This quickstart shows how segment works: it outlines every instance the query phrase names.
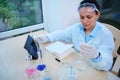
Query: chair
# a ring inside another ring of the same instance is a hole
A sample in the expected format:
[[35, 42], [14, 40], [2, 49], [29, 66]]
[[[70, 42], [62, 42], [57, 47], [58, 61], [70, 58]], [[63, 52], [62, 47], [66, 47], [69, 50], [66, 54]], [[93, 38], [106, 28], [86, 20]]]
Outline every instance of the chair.
[[118, 50], [120, 47], [120, 30], [111, 25], [104, 23], [103, 24], [113, 33], [115, 44], [115, 48], [113, 52], [113, 56], [115, 59], [115, 61], [111, 71], [112, 73], [118, 76], [119, 73], [120, 75], [120, 56], [117, 51], [118, 51]]
[[115, 48], [113, 53], [113, 57], [117, 58], [118, 54], [117, 52], [120, 47], [120, 30], [111, 25], [104, 23], [103, 24], [113, 33], [115, 44]]
[[112, 69], [112, 73], [120, 77], [120, 56], [118, 56]]

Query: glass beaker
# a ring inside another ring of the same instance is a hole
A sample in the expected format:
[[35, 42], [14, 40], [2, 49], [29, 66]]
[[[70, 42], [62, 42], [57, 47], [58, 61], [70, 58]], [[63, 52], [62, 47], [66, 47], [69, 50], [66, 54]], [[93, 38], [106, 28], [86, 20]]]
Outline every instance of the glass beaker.
[[79, 53], [78, 52], [79, 56], [79, 59], [74, 63], [74, 67], [80, 71], [84, 71], [88, 69], [89, 65], [88, 67], [88, 59], [87, 59]]

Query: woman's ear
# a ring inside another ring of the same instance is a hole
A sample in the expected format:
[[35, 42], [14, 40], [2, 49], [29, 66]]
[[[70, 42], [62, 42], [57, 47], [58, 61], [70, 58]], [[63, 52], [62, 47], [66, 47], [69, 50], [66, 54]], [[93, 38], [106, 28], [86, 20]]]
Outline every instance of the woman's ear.
[[97, 21], [100, 16], [100, 12], [99, 12], [97, 13], [96, 14], [96, 19]]

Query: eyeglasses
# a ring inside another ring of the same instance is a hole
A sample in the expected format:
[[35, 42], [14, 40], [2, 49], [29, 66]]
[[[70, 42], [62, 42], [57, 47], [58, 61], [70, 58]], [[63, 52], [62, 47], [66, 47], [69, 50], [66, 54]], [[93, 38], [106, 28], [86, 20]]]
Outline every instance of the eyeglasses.
[[84, 3], [80, 5], [78, 9], [79, 12], [81, 8], [84, 7], [91, 7], [93, 9], [91, 11], [95, 12], [93, 11], [99, 12], [99, 11], [95, 5], [96, 4], [90, 3]]

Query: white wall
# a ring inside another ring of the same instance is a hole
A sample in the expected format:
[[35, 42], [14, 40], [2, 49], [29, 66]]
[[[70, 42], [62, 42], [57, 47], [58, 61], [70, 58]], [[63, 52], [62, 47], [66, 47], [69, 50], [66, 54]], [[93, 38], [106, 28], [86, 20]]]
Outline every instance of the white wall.
[[59, 29], [62, 29], [71, 25], [77, 22], [79, 22], [79, 14], [77, 10], [80, 2], [82, 0], [47, 0], [45, 1], [46, 5], [46, 15], [45, 19], [46, 18], [45, 20], [47, 21], [47, 26], [45, 26], [47, 31], [51, 32]]

